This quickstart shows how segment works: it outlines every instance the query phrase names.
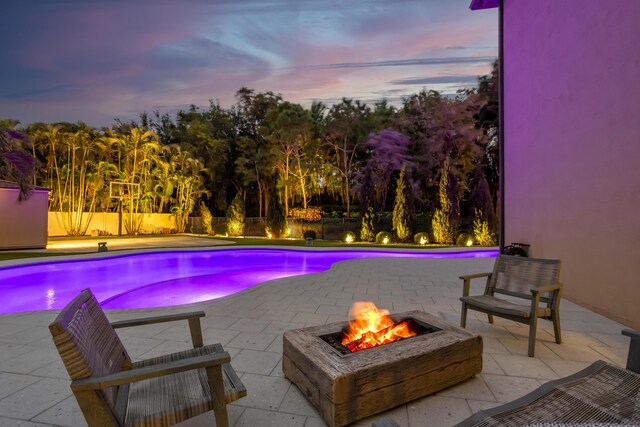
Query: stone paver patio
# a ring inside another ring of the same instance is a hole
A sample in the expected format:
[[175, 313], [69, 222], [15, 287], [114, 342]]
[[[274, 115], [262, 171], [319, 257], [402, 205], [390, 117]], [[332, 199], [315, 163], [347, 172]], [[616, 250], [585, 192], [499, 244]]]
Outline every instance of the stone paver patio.
[[[352, 260], [336, 264], [327, 272], [311, 275], [285, 278], [265, 283], [241, 293], [207, 303], [167, 309], [108, 311], [108, 317], [113, 320], [200, 309], [207, 313], [202, 322], [205, 344], [220, 342], [232, 356], [232, 364], [248, 390], [248, 396], [228, 406], [232, 426], [297, 426], [312, 427], [325, 425], [296, 387], [283, 377], [281, 366], [283, 330], [345, 320], [349, 308], [354, 301], [369, 300], [393, 312], [421, 309], [458, 325], [459, 319], [461, 287], [460, 275], [491, 270], [493, 259], [388, 259]], [[527, 357], [528, 326], [496, 318], [492, 326], [481, 313], [469, 312], [468, 328], [482, 335], [484, 342], [484, 365], [482, 373], [474, 378], [436, 394], [399, 407], [384, 414], [392, 417], [402, 426], [450, 426], [478, 411], [521, 397], [547, 381], [574, 373], [599, 358], [624, 367], [629, 339], [619, 335], [624, 326], [563, 299], [561, 306], [563, 345], [554, 344], [551, 322], [539, 321], [535, 358]], [[54, 347], [47, 327], [58, 311], [0, 315], [0, 426], [79, 426], [86, 425], [70, 389], [67, 374]], [[187, 322], [122, 329], [119, 334], [133, 359], [146, 358], [181, 350], [191, 346]], [[213, 415], [209, 413], [182, 424], [186, 426], [212, 425]], [[472, 292], [481, 293], [484, 285], [481, 281], [473, 281]], [[358, 422], [355, 426], [369, 426], [375, 417]]]

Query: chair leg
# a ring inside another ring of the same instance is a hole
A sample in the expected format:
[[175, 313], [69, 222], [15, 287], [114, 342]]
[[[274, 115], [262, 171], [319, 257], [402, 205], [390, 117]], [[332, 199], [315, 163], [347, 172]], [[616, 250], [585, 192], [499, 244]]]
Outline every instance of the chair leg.
[[488, 314], [488, 320], [490, 324], [493, 324], [494, 322], [493, 316], [492, 314]]
[[562, 341], [561, 337], [560, 320], [559, 314], [557, 311], [553, 312], [552, 313], [551, 319], [552, 321], [554, 330], [555, 342], [560, 345]]
[[216, 424], [217, 427], [228, 427], [229, 425], [227, 410], [226, 405], [222, 369], [220, 365], [219, 365], [206, 368], [207, 375], [211, 392], [213, 410], [215, 414]]
[[465, 302], [462, 302], [461, 316], [461, 320], [460, 324], [462, 328], [465, 328], [466, 326], [467, 314], [467, 307]]
[[528, 346], [528, 356], [530, 357], [534, 357], [535, 345], [537, 326], [537, 316], [533, 315], [530, 319], [529, 343]]

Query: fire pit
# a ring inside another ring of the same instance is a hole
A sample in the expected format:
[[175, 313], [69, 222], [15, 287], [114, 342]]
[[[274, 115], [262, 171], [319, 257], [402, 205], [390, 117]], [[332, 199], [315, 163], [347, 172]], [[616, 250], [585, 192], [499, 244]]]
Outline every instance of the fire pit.
[[448, 323], [439, 318], [420, 311], [411, 311], [390, 316], [393, 323], [407, 322], [416, 335], [353, 352], [349, 346], [342, 344], [344, 333], [349, 330], [350, 323], [342, 322], [285, 331], [283, 339], [283, 370], [286, 377], [296, 385], [331, 427], [340, 427], [358, 420], [444, 389], [480, 373], [482, 369], [482, 340], [480, 336]]

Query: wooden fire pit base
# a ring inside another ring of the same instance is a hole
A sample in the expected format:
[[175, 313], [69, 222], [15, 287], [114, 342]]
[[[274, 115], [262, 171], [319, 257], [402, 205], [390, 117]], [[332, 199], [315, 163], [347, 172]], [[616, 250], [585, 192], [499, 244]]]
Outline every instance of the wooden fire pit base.
[[319, 337], [340, 332], [347, 322], [343, 322], [286, 331], [283, 338], [283, 370], [286, 377], [296, 385], [331, 427], [340, 427], [377, 413], [382, 412], [415, 399], [429, 395], [465, 380], [481, 372], [482, 368], [482, 338], [477, 335], [421, 311], [413, 311], [392, 315], [396, 319], [410, 318], [436, 328], [436, 332], [429, 333], [378, 347], [344, 355]]

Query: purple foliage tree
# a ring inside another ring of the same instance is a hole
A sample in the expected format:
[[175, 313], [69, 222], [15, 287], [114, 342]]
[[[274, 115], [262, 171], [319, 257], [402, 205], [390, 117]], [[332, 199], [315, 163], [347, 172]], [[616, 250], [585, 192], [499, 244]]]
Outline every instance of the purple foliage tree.
[[479, 162], [476, 166], [471, 183], [471, 192], [470, 199], [473, 210], [481, 212], [483, 221], [487, 221], [491, 230], [495, 230], [496, 224], [496, 220], [490, 188], [481, 163]]
[[410, 158], [409, 147], [411, 143], [408, 137], [392, 129], [385, 129], [370, 135], [366, 143], [369, 159], [357, 177], [357, 184], [356, 189], [360, 192], [363, 205], [368, 206], [374, 205], [380, 208], [385, 208], [391, 180], [394, 173], [400, 171], [404, 165], [409, 177], [414, 165]]
[[2, 126], [0, 129], [0, 180], [7, 180], [16, 183], [20, 189], [18, 201], [26, 200], [31, 194], [31, 184], [36, 171], [37, 162], [31, 153], [27, 149], [30, 144], [27, 136], [22, 133], [12, 129]]

